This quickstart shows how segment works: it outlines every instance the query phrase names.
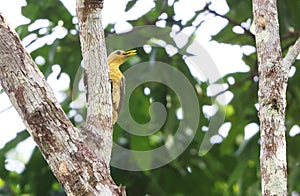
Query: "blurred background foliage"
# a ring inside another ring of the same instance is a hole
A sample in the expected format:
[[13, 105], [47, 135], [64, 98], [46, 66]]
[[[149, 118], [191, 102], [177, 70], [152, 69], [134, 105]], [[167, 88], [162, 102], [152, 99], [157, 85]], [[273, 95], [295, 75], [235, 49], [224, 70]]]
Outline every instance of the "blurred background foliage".
[[[181, 71], [195, 88], [199, 102], [201, 116], [196, 135], [191, 143], [183, 153], [176, 159], [163, 167], [148, 171], [135, 172], [122, 170], [112, 167], [112, 175], [117, 184], [125, 185], [128, 195], [214, 195], [260, 195], [259, 146], [259, 134], [256, 129], [258, 122], [256, 105], [257, 101], [257, 61], [255, 53], [243, 54], [242, 59], [249, 68], [247, 72], [237, 72], [227, 74], [222, 78], [227, 90], [218, 94], [231, 92], [233, 96], [226, 108], [225, 122], [228, 126], [217, 127], [215, 146], [204, 156], [199, 156], [199, 148], [201, 144], [210, 120], [214, 114], [209, 115], [204, 107], [213, 105], [212, 98], [216, 98], [208, 92], [209, 85], [206, 81], [194, 77], [181, 55], [175, 54], [171, 55], [167, 53], [166, 48], [162, 47], [152, 47], [150, 51], [146, 52], [143, 47], [137, 48], [139, 54], [124, 64], [121, 70], [126, 70], [137, 62], [146, 62], [150, 60], [165, 62], [174, 66]], [[62, 106], [74, 124], [80, 124], [84, 116], [84, 109], [71, 107], [74, 95], [72, 90], [78, 80], [76, 74], [81, 62], [81, 54], [76, 17], [72, 15], [59, 0], [27, 0], [27, 4], [22, 10], [22, 14], [32, 21], [28, 24], [18, 26], [16, 30], [46, 78], [57, 69], [57, 79], [66, 74], [70, 80], [69, 87], [63, 90]], [[188, 21], [176, 20], [175, 5], [179, 0], [160, 0], [153, 2], [156, 6], [139, 18], [128, 21], [133, 27], [145, 25], [157, 25], [162, 23], [168, 27], [176, 27], [178, 33], [190, 27], [195, 30], [189, 35], [189, 41], [180, 50], [187, 54], [186, 48], [201, 34], [197, 34], [197, 29], [209, 19], [199, 20], [199, 15], [208, 15], [212, 18], [219, 17], [227, 20], [228, 24], [219, 32], [212, 36], [211, 41], [232, 45], [242, 46], [255, 46], [254, 35], [249, 31], [252, 20], [252, 8], [251, 1], [227, 0], [229, 11], [224, 15], [217, 13], [208, 2], [192, 13], [192, 17]], [[114, 141], [127, 148], [139, 150], [148, 149], [162, 145], [166, 136], [174, 133], [180, 121], [177, 112], [180, 107], [180, 103], [175, 93], [165, 85], [150, 82], [142, 85], [135, 90], [130, 101], [130, 111], [136, 122], [147, 123], [150, 119], [148, 110], [151, 103], [158, 101], [165, 105], [168, 113], [167, 121], [158, 131], [155, 137], [139, 137], [124, 132], [117, 124], [114, 129]], [[0, 195], [49, 195], [56, 196], [65, 194], [44, 160], [36, 147], [29, 160], [25, 164], [25, 168], [19, 173], [13, 171], [7, 167], [6, 155], [29, 136], [25, 130], [20, 132], [0, 150]], [[298, 70], [299, 60], [293, 66], [288, 88], [287, 97], [288, 104], [286, 122], [287, 129], [288, 183], [289, 192], [296, 195], [300, 194], [300, 181], [299, 160], [300, 162], [299, 122], [300, 89], [297, 84], [300, 79], [300, 74]], [[282, 40], [283, 55], [300, 34], [300, 1], [294, 0], [278, 1], [281, 40]], [[61, 36], [57, 36], [50, 43], [38, 44], [60, 30], [65, 33]], [[105, 28], [105, 34], [109, 36], [115, 33], [115, 24], [108, 24]], [[128, 12], [135, 7], [139, 0], [130, 0], [123, 12]], [[34, 28], [30, 25], [42, 20], [47, 20], [46, 25]], [[126, 44], [117, 42], [116, 46], [108, 44], [108, 51]], [[245, 137], [245, 130], [248, 126], [254, 135], [250, 137]], [[34, 35], [33, 38], [29, 39], [29, 35]], [[180, 48], [173, 43], [174, 48]], [[237, 27], [241, 31], [234, 31]], [[222, 67], [222, 64], [216, 65]]]

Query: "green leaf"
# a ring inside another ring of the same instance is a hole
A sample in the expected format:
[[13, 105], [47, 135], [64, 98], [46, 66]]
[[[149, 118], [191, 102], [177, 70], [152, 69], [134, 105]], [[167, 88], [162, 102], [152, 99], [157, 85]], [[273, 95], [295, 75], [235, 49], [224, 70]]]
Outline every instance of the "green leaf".
[[129, 11], [136, 3], [136, 0], [131, 0], [127, 3], [126, 7], [125, 12]]

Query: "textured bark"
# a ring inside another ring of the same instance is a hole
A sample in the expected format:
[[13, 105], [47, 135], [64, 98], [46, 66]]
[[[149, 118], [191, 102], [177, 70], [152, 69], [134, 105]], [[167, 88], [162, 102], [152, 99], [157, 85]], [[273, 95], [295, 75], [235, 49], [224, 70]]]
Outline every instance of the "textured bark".
[[299, 38], [296, 43], [289, 51], [285, 58], [283, 60], [282, 57], [280, 43], [278, 17], [276, 0], [253, 0], [253, 9], [255, 30], [259, 78], [259, 90], [258, 94], [259, 98], [259, 109], [260, 129], [261, 133], [260, 140], [261, 147], [260, 152], [260, 158], [262, 185], [262, 195], [288, 195], [287, 190], [287, 173], [286, 150], [285, 129], [286, 91], [287, 87], [288, 75], [291, 66], [299, 52]]
[[101, 22], [100, 12], [102, 7], [102, 1], [78, 1], [80, 19], [81, 37], [83, 56], [88, 75], [89, 95], [93, 99], [88, 104], [88, 113], [87, 122], [83, 129], [78, 129], [72, 125], [56, 99], [52, 90], [30, 56], [23, 47], [18, 36], [7, 24], [0, 12], [0, 83], [9, 98], [21, 117], [27, 129], [38, 146], [54, 174], [63, 186], [68, 195], [125, 195], [125, 188], [116, 186], [110, 175], [109, 164], [111, 154], [112, 138], [111, 107], [111, 100], [106, 53], [104, 38]]
[[99, 154], [100, 158], [105, 161], [105, 165], [109, 165], [112, 146], [112, 123], [111, 118], [112, 114], [111, 105], [111, 91], [108, 70], [106, 48], [103, 29], [101, 22], [101, 13], [103, 1], [79, 0], [77, 2], [77, 13], [79, 20], [79, 28], [84, 70], [85, 78], [85, 84], [88, 88], [87, 97], [88, 102], [87, 111], [87, 116], [85, 128], [86, 130], [94, 132], [94, 134], [98, 134], [100, 132], [105, 139], [101, 140], [102, 146], [102, 154]]

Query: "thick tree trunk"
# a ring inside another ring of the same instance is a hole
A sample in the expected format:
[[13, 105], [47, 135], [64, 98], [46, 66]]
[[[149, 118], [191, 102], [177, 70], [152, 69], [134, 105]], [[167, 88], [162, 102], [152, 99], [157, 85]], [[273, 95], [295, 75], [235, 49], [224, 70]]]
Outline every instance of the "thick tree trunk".
[[24, 124], [38, 146], [48, 163], [54, 174], [63, 186], [68, 195], [125, 195], [125, 188], [116, 186], [110, 175], [109, 163], [111, 154], [112, 142], [111, 101], [110, 87], [103, 30], [100, 21], [101, 19], [100, 14], [102, 7], [102, 1], [83, 1], [78, 0], [78, 11], [80, 22], [81, 38], [84, 63], [87, 71], [89, 90], [89, 97], [93, 97], [88, 104], [88, 115], [86, 125], [81, 130], [74, 127], [65, 114], [55, 97], [52, 90], [30, 56], [23, 47], [18, 36], [7, 24], [0, 12], [0, 83], [9, 98], [23, 120]]
[[253, 0], [253, 10], [256, 41], [259, 75], [259, 90], [258, 94], [259, 98], [259, 114], [261, 135], [260, 140], [261, 148], [260, 153], [262, 188], [262, 195], [268, 196], [271, 195], [288, 195], [287, 190], [287, 173], [286, 150], [285, 129], [286, 91], [289, 71], [291, 66], [299, 52], [299, 38], [298, 40], [288, 53], [286, 57], [282, 59], [280, 43], [278, 18], [276, 0]]

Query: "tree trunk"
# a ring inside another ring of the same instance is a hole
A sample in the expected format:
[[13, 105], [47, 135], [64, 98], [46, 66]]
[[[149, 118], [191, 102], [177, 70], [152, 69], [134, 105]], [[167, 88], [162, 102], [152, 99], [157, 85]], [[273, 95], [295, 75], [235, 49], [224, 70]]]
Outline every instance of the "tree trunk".
[[111, 154], [112, 142], [111, 101], [110, 86], [103, 29], [101, 23], [101, 12], [103, 1], [83, 1], [78, 0], [78, 11], [80, 27], [80, 32], [83, 55], [83, 60], [87, 73], [87, 84], [89, 87], [89, 97], [93, 97], [88, 104], [88, 113], [86, 125], [81, 130], [74, 127], [65, 114], [54, 95], [52, 90], [30, 56], [23, 47], [18, 36], [8, 25], [0, 12], [0, 83], [9, 98], [21, 117], [28, 131], [31, 135], [38, 146], [54, 174], [60, 182], [68, 195], [125, 195], [125, 189], [116, 185], [113, 181], [110, 175], [109, 163]]
[[300, 38], [296, 43], [289, 51], [284, 60], [282, 57], [280, 44], [279, 27], [276, 1], [262, 0], [253, 0], [253, 8], [256, 43], [258, 63], [259, 83], [259, 90], [258, 94], [259, 102], [259, 109], [260, 129], [261, 133], [260, 140], [261, 147], [260, 152], [260, 158], [262, 185], [262, 195], [266, 196], [271, 195], [288, 195], [287, 190], [287, 173], [286, 150], [285, 129], [286, 91], [289, 71], [292, 64], [299, 53]]

